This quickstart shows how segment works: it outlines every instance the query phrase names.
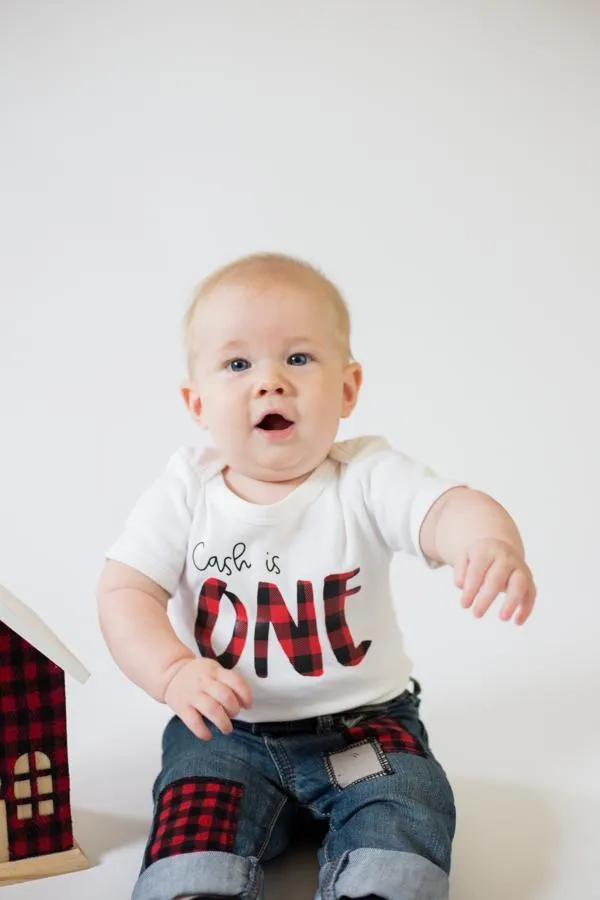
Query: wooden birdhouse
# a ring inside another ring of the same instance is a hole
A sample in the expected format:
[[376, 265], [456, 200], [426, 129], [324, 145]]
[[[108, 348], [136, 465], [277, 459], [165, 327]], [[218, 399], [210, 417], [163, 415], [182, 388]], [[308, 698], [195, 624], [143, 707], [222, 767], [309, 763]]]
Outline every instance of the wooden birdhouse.
[[65, 672], [83, 684], [90, 674], [52, 632], [38, 615], [0, 585], [0, 885], [74, 871], [88, 867], [87, 859], [73, 839], [67, 740]]

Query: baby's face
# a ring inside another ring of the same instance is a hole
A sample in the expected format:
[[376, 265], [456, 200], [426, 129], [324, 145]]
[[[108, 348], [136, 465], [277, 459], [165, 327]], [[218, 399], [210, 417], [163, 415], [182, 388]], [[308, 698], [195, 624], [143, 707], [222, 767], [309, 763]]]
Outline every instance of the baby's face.
[[341, 338], [334, 308], [326, 297], [315, 295], [314, 290], [300, 284], [270, 282], [266, 284], [232, 284], [220, 286], [198, 309], [193, 323], [196, 351], [194, 375], [184, 396], [194, 418], [207, 429], [226, 463], [234, 472], [259, 481], [287, 481], [305, 476], [325, 459], [335, 439], [340, 419], [349, 415], [356, 403], [361, 377], [359, 364], [350, 363]]

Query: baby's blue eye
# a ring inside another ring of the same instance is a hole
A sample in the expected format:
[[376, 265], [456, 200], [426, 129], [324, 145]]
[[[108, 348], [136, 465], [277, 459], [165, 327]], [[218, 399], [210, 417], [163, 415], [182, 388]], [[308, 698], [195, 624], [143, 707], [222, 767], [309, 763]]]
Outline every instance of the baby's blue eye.
[[312, 358], [309, 354], [303, 353], [295, 353], [290, 356], [287, 361], [289, 365], [296, 366], [303, 366], [310, 362]]
[[237, 358], [232, 360], [227, 363], [227, 368], [234, 372], [241, 372], [246, 370], [250, 367], [250, 363], [248, 360], [241, 358]]

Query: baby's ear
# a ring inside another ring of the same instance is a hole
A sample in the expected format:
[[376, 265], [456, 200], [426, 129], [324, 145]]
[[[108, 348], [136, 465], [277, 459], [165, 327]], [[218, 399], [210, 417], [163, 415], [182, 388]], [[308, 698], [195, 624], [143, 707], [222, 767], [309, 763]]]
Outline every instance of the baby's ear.
[[202, 407], [201, 399], [196, 392], [192, 381], [186, 380], [180, 385], [180, 392], [186, 407], [192, 418], [198, 424], [203, 426]]
[[350, 416], [356, 404], [362, 383], [362, 369], [359, 363], [353, 362], [347, 365], [344, 372], [343, 393], [341, 417], [346, 418]]

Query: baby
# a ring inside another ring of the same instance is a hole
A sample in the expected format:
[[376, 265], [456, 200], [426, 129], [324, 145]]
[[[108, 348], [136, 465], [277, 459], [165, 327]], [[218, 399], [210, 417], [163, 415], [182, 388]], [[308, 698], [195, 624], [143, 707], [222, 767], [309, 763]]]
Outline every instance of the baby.
[[132, 900], [181, 900], [185, 898], [254, 898], [262, 896], [262, 863], [284, 851], [298, 812], [322, 824], [318, 897], [322, 900], [441, 900], [447, 896], [455, 813], [451, 786], [431, 750], [419, 713], [420, 691], [404, 649], [390, 593], [389, 568], [394, 551], [420, 555], [429, 565], [451, 564], [463, 606], [482, 617], [501, 593], [500, 617], [523, 625], [533, 609], [535, 588], [517, 528], [507, 513], [490, 497], [442, 478], [374, 436], [335, 443], [339, 420], [352, 414], [361, 388], [362, 370], [351, 354], [348, 310], [336, 286], [306, 262], [275, 254], [259, 254], [228, 264], [204, 281], [193, 298], [184, 324], [189, 376], [181, 391], [192, 418], [211, 435], [212, 450], [181, 449], [172, 456], [164, 472], [139, 500], [110, 552], [97, 591], [102, 632], [118, 665], [131, 680], [174, 711], [162, 738], [162, 767], [154, 785], [154, 819]]

